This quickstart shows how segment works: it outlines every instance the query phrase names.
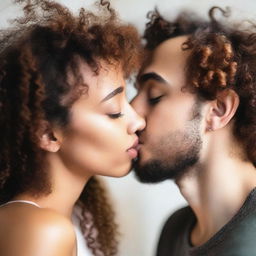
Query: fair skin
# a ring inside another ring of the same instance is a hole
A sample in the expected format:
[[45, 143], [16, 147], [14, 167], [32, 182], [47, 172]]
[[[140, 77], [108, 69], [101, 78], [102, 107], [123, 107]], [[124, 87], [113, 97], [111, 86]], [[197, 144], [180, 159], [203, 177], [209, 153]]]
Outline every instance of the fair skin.
[[232, 134], [233, 118], [239, 104], [239, 98], [233, 90], [226, 90], [218, 94], [218, 99], [210, 101], [201, 101], [198, 110], [198, 116], [193, 119], [190, 114], [198, 99], [196, 95], [186, 90], [182, 89], [185, 84], [185, 75], [184, 70], [189, 51], [181, 50], [182, 43], [186, 41], [186, 35], [172, 39], [166, 40], [155, 49], [152, 60], [144, 69], [138, 80], [138, 94], [132, 103], [138, 113], [145, 118], [147, 126], [140, 134], [140, 146], [139, 165], [143, 166], [153, 159], [175, 166], [180, 156], [190, 155], [191, 145], [195, 145], [195, 155], [198, 156], [193, 164], [189, 165], [182, 174], [178, 169], [179, 176], [168, 175], [174, 179], [182, 194], [193, 210], [197, 218], [197, 222], [191, 233], [191, 243], [195, 246], [201, 245], [208, 240], [230, 220], [243, 204], [247, 196], [256, 185], [256, 172], [252, 163], [248, 161], [242, 147]]
[[[52, 131], [55, 139], [47, 134], [43, 134], [39, 145], [46, 151], [47, 169], [50, 175], [50, 180], [52, 187], [52, 192], [45, 196], [36, 197], [28, 193], [24, 193], [17, 196], [13, 200], [30, 200], [38, 204], [42, 209], [30, 205], [19, 203], [6, 205], [0, 209], [0, 226], [6, 226], [5, 233], [0, 231], [0, 250], [7, 256], [19, 255], [23, 256], [76, 256], [76, 242], [74, 230], [70, 220], [73, 207], [87, 182], [92, 176], [97, 175], [120, 177], [126, 175], [131, 167], [131, 161], [137, 154], [136, 149], [132, 148], [137, 140], [136, 132], [145, 127], [145, 122], [133, 109], [127, 101], [125, 94], [125, 83], [120, 65], [107, 65], [104, 61], [97, 76], [86, 63], [80, 62], [80, 70], [85, 84], [89, 86], [88, 92], [75, 101], [70, 110], [71, 114], [70, 122], [67, 128], [53, 126]], [[10, 232], [6, 232], [13, 226], [17, 227]], [[26, 235], [22, 235], [20, 230], [25, 231]], [[14, 243], [15, 237], [18, 242]]]

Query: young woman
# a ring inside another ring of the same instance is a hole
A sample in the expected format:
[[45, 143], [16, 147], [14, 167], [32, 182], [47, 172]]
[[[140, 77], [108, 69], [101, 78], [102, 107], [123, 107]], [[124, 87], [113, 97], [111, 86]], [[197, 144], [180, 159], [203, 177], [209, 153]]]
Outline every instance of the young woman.
[[130, 106], [125, 96], [125, 79], [139, 67], [141, 52], [139, 36], [134, 28], [120, 23], [108, 3], [101, 1], [101, 11], [99, 16], [81, 9], [78, 17], [71, 14], [68, 9], [52, 1], [38, 0], [25, 1], [16, 0], [24, 4], [24, 17], [17, 19], [12, 27], [1, 32], [0, 51], [0, 178], [0, 255], [11, 256], [77, 256], [76, 239], [71, 219], [74, 205], [81, 205], [80, 224], [88, 246], [94, 255], [115, 255], [117, 250], [116, 229], [113, 219], [113, 214], [104, 191], [95, 175], [118, 177], [126, 175], [130, 170], [132, 159], [136, 157], [138, 141], [136, 132], [144, 128], [145, 123]]

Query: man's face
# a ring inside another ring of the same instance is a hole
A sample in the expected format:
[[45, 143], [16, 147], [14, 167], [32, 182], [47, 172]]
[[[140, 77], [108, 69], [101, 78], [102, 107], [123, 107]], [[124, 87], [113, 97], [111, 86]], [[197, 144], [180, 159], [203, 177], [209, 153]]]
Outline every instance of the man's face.
[[138, 160], [134, 163], [134, 169], [137, 176], [142, 182], [158, 182], [167, 179], [176, 179], [184, 175], [194, 164], [198, 162], [202, 142], [200, 133], [201, 113], [201, 105], [194, 94], [181, 89], [185, 86], [185, 65], [189, 52], [181, 49], [182, 43], [186, 41], [187, 37], [181, 36], [164, 42], [156, 48], [152, 59], [148, 66], [143, 70], [138, 78], [138, 94], [131, 103], [136, 111], [145, 118], [147, 126], [140, 134], [140, 140], [141, 146]]

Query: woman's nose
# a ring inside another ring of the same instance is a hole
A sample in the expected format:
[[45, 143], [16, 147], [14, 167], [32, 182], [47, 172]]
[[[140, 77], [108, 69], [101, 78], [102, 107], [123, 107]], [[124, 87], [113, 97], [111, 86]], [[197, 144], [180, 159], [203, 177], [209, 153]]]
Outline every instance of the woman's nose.
[[130, 103], [131, 107], [135, 110], [137, 114], [141, 116], [141, 117], [145, 119], [144, 108], [144, 107], [138, 96], [136, 96]]
[[133, 134], [139, 131], [141, 131], [145, 128], [146, 124], [145, 119], [136, 112], [132, 106], [130, 106], [132, 114], [131, 117], [130, 122], [128, 126], [128, 132], [129, 134]]

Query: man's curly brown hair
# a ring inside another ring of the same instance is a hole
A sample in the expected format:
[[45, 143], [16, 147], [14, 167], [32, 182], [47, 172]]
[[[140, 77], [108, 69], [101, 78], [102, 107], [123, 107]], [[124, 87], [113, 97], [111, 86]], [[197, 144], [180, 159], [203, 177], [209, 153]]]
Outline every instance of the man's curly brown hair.
[[147, 23], [144, 38], [146, 42], [145, 47], [150, 53], [160, 44], [164, 41], [182, 35], [187, 35], [188, 39], [182, 46], [183, 50], [191, 50], [185, 67], [186, 83], [184, 87], [197, 94], [199, 99], [204, 100], [215, 100], [218, 96], [218, 92], [228, 89], [234, 90], [239, 97], [240, 103], [234, 117], [234, 134], [243, 147], [246, 153], [246, 158], [256, 166], [256, 145], [255, 141], [256, 135], [256, 74], [255, 70], [256, 64], [256, 26], [249, 21], [246, 28], [244, 22], [237, 24], [233, 24], [226, 19], [223, 21], [215, 19], [215, 12], [219, 11], [225, 16], [229, 16], [229, 9], [225, 10], [219, 7], [212, 7], [209, 12], [209, 20], [202, 19], [191, 13], [183, 12], [172, 21], [168, 21], [156, 10], [149, 13], [150, 21]]
[[[55, 124], [65, 128], [69, 123], [69, 111], [72, 104], [79, 96], [81, 81], [78, 57], [87, 63], [97, 75], [101, 59], [111, 65], [121, 64], [126, 78], [138, 69], [142, 52], [139, 35], [133, 26], [121, 23], [109, 3], [102, 0], [98, 3], [99, 15], [81, 8], [77, 16], [73, 14], [65, 7], [53, 1], [41, 0], [16, 0], [15, 2], [23, 5], [24, 15], [14, 21], [12, 26], [0, 31], [0, 181], [0, 203], [7, 202], [22, 192], [28, 192], [38, 195], [50, 193], [51, 187], [44, 163], [45, 152], [39, 146], [39, 139], [45, 128]], [[114, 214], [110, 205], [104, 189], [98, 180], [94, 177], [89, 180], [77, 203], [82, 207], [81, 227], [88, 245], [95, 256], [104, 255], [115, 255], [117, 251], [116, 226], [114, 222]], [[68, 77], [71, 73], [75, 80], [70, 84]]]

